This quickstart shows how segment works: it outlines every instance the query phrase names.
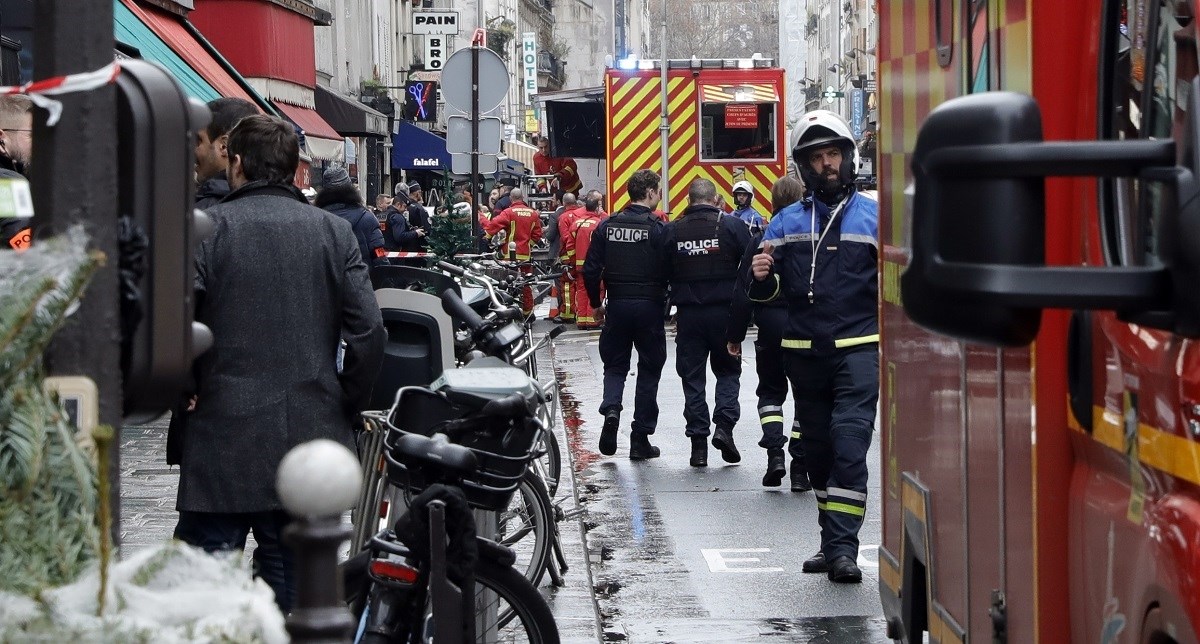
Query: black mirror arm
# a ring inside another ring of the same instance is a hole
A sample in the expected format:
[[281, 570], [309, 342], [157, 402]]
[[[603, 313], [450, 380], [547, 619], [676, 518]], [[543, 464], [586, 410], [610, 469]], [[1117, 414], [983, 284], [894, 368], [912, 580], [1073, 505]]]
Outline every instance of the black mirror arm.
[[[1112, 267], [1099, 273], [1089, 268], [950, 262], [935, 254], [927, 265], [926, 276], [930, 283], [951, 291], [959, 291], [965, 299], [984, 298], [989, 302], [1018, 307], [1083, 309], [1152, 310], [1170, 305], [1171, 289], [1168, 271], [1162, 267]], [[1140, 176], [1161, 180], [1175, 179], [1175, 143], [1171, 140], [1056, 142], [1027, 142], [947, 147], [930, 152], [921, 163], [928, 179], [935, 181], [962, 179], [1064, 176]]]
[[947, 179], [972, 178], [1007, 178], [1065, 176], [1137, 176], [1146, 168], [1176, 166], [1176, 153], [1174, 140], [1153, 140], [1026, 142], [946, 147], [929, 152], [921, 162], [927, 176]]
[[1161, 267], [1106, 268], [1102, 273], [1089, 268], [1005, 265], [1001, 264], [970, 264], [944, 261], [939, 257], [934, 257], [927, 275], [930, 281], [947, 290], [960, 291], [965, 299], [983, 298], [990, 302], [1016, 307], [1078, 309], [1153, 310], [1169, 307], [1171, 299], [1171, 286], [1168, 271]]

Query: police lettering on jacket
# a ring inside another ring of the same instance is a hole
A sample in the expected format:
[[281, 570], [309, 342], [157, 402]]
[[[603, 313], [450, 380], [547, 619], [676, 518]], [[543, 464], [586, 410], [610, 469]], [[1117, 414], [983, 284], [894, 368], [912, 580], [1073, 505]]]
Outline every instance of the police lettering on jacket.
[[649, 240], [649, 230], [646, 228], [631, 228], [616, 226], [610, 226], [607, 230], [607, 241], [612, 242], [620, 242], [633, 243], [645, 241]]
[[677, 241], [677, 252], [693, 256], [698, 255], [705, 255], [720, 252], [720, 247], [719, 240], [715, 238], [709, 239], [693, 240]]

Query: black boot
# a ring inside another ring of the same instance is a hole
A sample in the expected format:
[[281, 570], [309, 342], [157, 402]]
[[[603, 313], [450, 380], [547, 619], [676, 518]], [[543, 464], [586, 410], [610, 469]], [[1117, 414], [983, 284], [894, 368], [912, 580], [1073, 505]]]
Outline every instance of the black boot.
[[829, 563], [828, 579], [836, 583], [861, 583], [862, 579], [862, 574], [855, 562], [851, 557], [843, 555], [835, 558]]
[[802, 563], [802, 571], [805, 573], [828, 573], [829, 567], [822, 552], [819, 552]]
[[732, 435], [732, 429], [718, 427], [713, 434], [712, 442], [713, 446], [720, 450], [724, 461], [728, 463], [736, 463], [740, 462], [741, 458], [740, 454], [735, 445]]
[[599, 450], [602, 455], [609, 456], [615, 454], [617, 447], [617, 437], [620, 420], [620, 412], [616, 410], [611, 410], [605, 414], [599, 444]]
[[796, 492], [804, 492], [812, 489], [802, 459], [793, 457], [790, 463], [790, 469], [791, 491]]
[[786, 472], [784, 451], [783, 448], [769, 448], [767, 451], [767, 470], [762, 480], [762, 484], [767, 487], [779, 487]]
[[631, 433], [629, 457], [632, 460], [645, 460], [659, 457], [660, 451], [658, 447], [651, 445], [647, 434], [641, 433]]
[[707, 442], [707, 437], [703, 436], [691, 436], [692, 448], [689, 464], [694, 467], [707, 467], [707, 453], [708, 449]]

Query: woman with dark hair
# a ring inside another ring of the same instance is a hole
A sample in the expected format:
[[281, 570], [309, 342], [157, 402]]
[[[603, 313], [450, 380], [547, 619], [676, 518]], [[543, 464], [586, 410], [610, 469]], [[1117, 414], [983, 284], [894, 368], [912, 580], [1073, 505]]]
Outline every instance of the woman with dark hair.
[[380, 266], [388, 264], [383, 238], [378, 219], [364, 207], [362, 196], [351, 182], [347, 171], [343, 167], [335, 166], [326, 170], [323, 175], [323, 183], [312, 204], [338, 216], [350, 223], [358, 242], [363, 261], [369, 266]]
[[[790, 470], [791, 490], [797, 492], [811, 490], [804, 465], [800, 436], [801, 429], [794, 419], [790, 437], [784, 435], [783, 404], [787, 398], [788, 386], [780, 348], [787, 317], [787, 307], [781, 298], [769, 303], [760, 304], [751, 302], [747, 294], [751, 260], [763, 238], [760, 230], [751, 240], [743, 256], [735, 289], [727, 334], [728, 350], [733, 355], [740, 355], [741, 343], [745, 339], [752, 316], [759, 333], [754, 343], [758, 384], [756, 391], [762, 435], [759, 445], [767, 450], [768, 466], [762, 482], [767, 487], [778, 487], [787, 471], [783, 449], [785, 443], [792, 458]], [[784, 176], [775, 182], [771, 190], [773, 214], [803, 198], [804, 184], [790, 176]]]

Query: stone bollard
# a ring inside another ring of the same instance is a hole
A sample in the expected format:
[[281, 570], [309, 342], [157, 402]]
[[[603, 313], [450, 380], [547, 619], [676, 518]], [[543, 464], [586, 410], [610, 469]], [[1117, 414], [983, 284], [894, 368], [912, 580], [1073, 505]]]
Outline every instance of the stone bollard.
[[292, 613], [287, 617], [286, 626], [293, 642], [317, 643], [350, 641], [355, 623], [343, 599], [341, 575], [338, 566], [338, 548], [351, 535], [351, 529], [341, 524], [341, 515], [355, 505], [363, 481], [358, 459], [345, 447], [331, 440], [319, 439], [296, 446], [282, 460], [277, 472], [276, 487], [283, 506], [296, 520], [284, 529], [283, 539], [293, 552], [296, 598]]

